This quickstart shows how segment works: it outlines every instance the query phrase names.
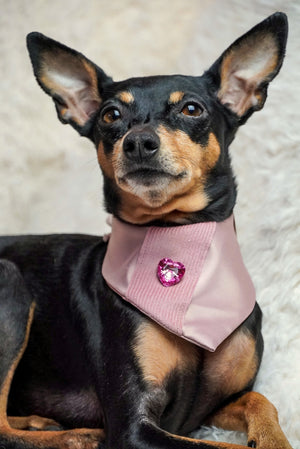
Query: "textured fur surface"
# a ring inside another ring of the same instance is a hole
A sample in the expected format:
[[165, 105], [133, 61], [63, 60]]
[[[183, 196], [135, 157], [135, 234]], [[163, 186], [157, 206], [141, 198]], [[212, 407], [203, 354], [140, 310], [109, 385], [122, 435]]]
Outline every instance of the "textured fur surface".
[[[262, 112], [256, 113], [239, 132], [231, 148], [232, 159], [239, 185], [238, 203], [235, 211], [239, 239], [244, 257], [257, 289], [258, 299], [264, 313], [265, 353], [255, 389], [268, 397], [278, 407], [281, 424], [294, 449], [300, 448], [300, 311], [300, 212], [300, 147], [299, 143], [300, 103], [299, 69], [300, 65], [300, 38], [299, 34], [300, 6], [298, 0], [253, 0], [247, 3], [236, 0], [151, 0], [82, 1], [76, 0], [42, 2], [35, 0], [29, 2], [0, 0], [0, 54], [1, 75], [0, 101], [1, 129], [0, 170], [0, 233], [39, 233], [62, 232], [104, 233], [106, 229], [101, 199], [101, 178], [91, 143], [77, 135], [70, 127], [63, 127], [57, 120], [54, 109], [36, 85], [25, 48], [25, 34], [36, 29], [82, 52], [97, 63], [117, 80], [138, 75], [182, 73], [200, 75], [234, 39], [277, 9], [289, 14], [290, 32], [285, 63], [280, 74], [269, 88], [269, 97]], [[196, 434], [208, 439], [246, 442], [245, 435], [211, 428], [202, 430]]]

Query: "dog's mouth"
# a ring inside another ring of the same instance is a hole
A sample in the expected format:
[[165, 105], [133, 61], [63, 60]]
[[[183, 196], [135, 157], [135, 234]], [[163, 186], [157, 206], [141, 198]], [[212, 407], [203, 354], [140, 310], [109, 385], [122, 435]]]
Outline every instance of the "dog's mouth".
[[175, 174], [164, 170], [155, 169], [151, 168], [142, 168], [134, 170], [128, 172], [120, 178], [120, 181], [126, 182], [133, 182], [137, 184], [150, 187], [155, 186], [158, 182], [175, 180], [179, 180], [187, 176], [185, 171], [180, 172], [179, 174]]
[[165, 170], [152, 168], [146, 167], [148, 168], [141, 168], [128, 171], [127, 173], [117, 177], [117, 183], [122, 190], [127, 191], [138, 197], [151, 207], [156, 207], [160, 206], [168, 201], [172, 195], [179, 191], [182, 182], [185, 182], [185, 178], [188, 178], [188, 173], [184, 171], [176, 174]]

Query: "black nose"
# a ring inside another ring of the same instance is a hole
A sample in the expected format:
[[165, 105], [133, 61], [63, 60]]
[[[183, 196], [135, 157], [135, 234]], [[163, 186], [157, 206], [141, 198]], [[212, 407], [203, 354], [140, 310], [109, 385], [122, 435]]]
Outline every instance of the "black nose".
[[148, 160], [154, 156], [157, 152], [159, 148], [160, 142], [158, 135], [154, 131], [147, 129], [142, 129], [138, 130], [134, 130], [129, 133], [124, 140], [123, 145], [123, 150], [126, 157], [130, 160], [136, 162], [140, 162]]

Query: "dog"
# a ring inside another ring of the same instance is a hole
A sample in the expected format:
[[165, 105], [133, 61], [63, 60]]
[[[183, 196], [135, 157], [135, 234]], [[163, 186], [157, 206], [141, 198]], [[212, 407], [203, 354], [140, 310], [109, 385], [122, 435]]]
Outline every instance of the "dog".
[[[199, 324], [204, 315], [191, 311], [199, 299], [195, 292], [199, 286], [213, 296], [202, 277], [213, 257], [223, 276], [232, 264], [229, 256], [234, 239], [233, 209], [236, 201], [236, 185], [230, 162], [229, 147], [239, 126], [264, 105], [268, 85], [279, 72], [284, 58], [287, 35], [287, 19], [284, 13], [275, 13], [257, 25], [233, 43], [201, 77], [179, 75], [142, 77], [115, 82], [82, 54], [36, 32], [28, 35], [27, 44], [35, 76], [42, 89], [53, 98], [60, 122], [71, 126], [94, 143], [103, 177], [106, 210], [113, 215], [113, 230], [109, 241], [96, 236], [79, 235], [9, 236], [0, 238], [0, 342], [0, 447], [10, 449], [73, 448], [84, 449], [105, 448], [142, 449], [243, 448], [238, 445], [193, 439], [188, 435], [203, 424], [247, 432], [248, 446], [263, 449], [287, 449], [291, 447], [280, 427], [276, 409], [264, 396], [252, 390], [262, 356], [261, 313], [245, 270], [241, 276], [235, 270], [229, 283], [236, 285], [230, 292], [221, 315], [231, 314], [235, 319], [227, 329], [228, 318], [215, 321], [216, 311], [206, 314], [211, 325]], [[211, 286], [219, 288], [217, 300], [228, 295], [218, 269], [212, 277]], [[196, 318], [195, 335], [176, 322], [179, 311], [181, 319]], [[177, 307], [176, 292], [183, 292], [183, 306]], [[243, 300], [245, 283], [249, 284], [249, 299]], [[215, 241], [217, 235], [224, 239], [217, 249]], [[233, 290], [238, 291], [236, 304], [232, 299]], [[147, 262], [151, 252], [154, 258], [153, 266]], [[179, 261], [169, 255], [177, 250]], [[196, 260], [193, 266], [187, 254]], [[165, 319], [174, 312], [175, 319]], [[148, 306], [150, 296], [155, 304]]]

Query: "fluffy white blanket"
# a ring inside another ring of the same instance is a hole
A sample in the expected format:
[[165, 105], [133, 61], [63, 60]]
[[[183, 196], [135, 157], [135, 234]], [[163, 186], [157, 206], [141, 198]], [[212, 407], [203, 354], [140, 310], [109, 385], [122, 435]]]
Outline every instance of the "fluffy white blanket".
[[[52, 105], [34, 81], [25, 47], [25, 35], [32, 30], [40, 31], [83, 52], [118, 80], [130, 76], [181, 72], [187, 74], [201, 74], [234, 39], [274, 11], [281, 10], [288, 14], [290, 22], [290, 34], [286, 59], [281, 72], [269, 89], [269, 97], [263, 110], [252, 117], [240, 131], [230, 150], [239, 185], [238, 205], [235, 212], [239, 239], [245, 260], [256, 286], [258, 299], [264, 313], [265, 353], [255, 389], [268, 397], [278, 407], [281, 424], [293, 447], [300, 449], [300, 378], [299, 247], [300, 243], [299, 206], [300, 191], [299, 186], [299, 127], [300, 93], [299, 70], [300, 41], [299, 37], [300, 5], [297, 0], [253, 0], [247, 3], [236, 0], [150, 0], [117, 0], [110, 2], [103, 0], [72, 0], [44, 2], [33, 0], [29, 2], [0, 0], [1, 17], [0, 38], [1, 90], [0, 111], [1, 115], [0, 186], [0, 233], [69, 232], [104, 233], [105, 214], [101, 210], [101, 180], [94, 153], [89, 142], [77, 136], [70, 127], [62, 127], [57, 120]], [[203, 438], [246, 442], [244, 435], [212, 429], [203, 429], [200, 434]]]

